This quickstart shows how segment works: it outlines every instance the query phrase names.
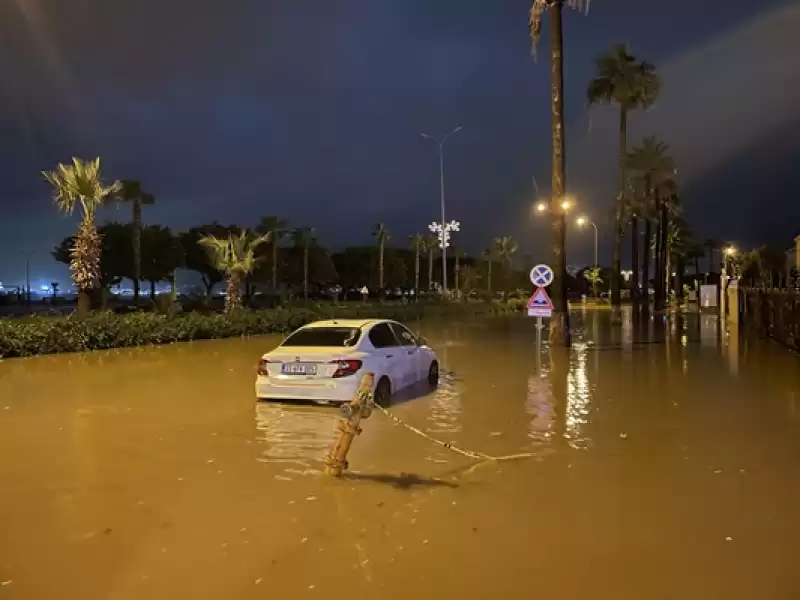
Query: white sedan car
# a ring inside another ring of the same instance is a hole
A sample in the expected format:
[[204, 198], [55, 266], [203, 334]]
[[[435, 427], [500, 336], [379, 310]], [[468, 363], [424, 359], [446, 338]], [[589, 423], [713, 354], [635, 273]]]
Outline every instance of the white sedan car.
[[439, 362], [433, 350], [404, 326], [394, 321], [379, 319], [341, 319], [315, 322], [302, 327], [290, 335], [276, 348], [261, 358], [255, 387], [258, 400], [305, 400], [324, 403], [347, 402], [353, 399], [363, 374], [371, 371], [375, 377], [374, 399], [382, 406], [388, 405], [393, 393], [423, 380], [433, 387], [439, 383]]

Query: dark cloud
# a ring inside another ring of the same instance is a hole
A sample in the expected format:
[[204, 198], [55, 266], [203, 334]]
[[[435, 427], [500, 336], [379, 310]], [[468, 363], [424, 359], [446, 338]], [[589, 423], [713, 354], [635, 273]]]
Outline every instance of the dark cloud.
[[[438, 216], [438, 174], [434, 145], [419, 138], [419, 132], [442, 133], [461, 123], [465, 127], [446, 149], [448, 210], [464, 224], [461, 240], [477, 252], [493, 236], [509, 233], [519, 236], [526, 251], [544, 252], [547, 228], [530, 219], [531, 176], [535, 175], [545, 194], [549, 186], [549, 99], [546, 57], [533, 64], [526, 29], [527, 1], [328, 0], [191, 2], [184, 0], [6, 0], [0, 4], [0, 176], [0, 238], [6, 246], [32, 245], [39, 248], [39, 265], [50, 265], [46, 250], [75, 225], [55, 213], [39, 171], [74, 156], [102, 156], [108, 178], [139, 177], [159, 198], [145, 218], [178, 227], [213, 219], [249, 223], [262, 214], [282, 214], [296, 224], [316, 225], [326, 241], [336, 244], [367, 242], [372, 221], [388, 220], [398, 241]], [[636, 53], [662, 64], [668, 88], [650, 122], [636, 115], [635, 135], [659, 122], [683, 169], [712, 177], [718, 165], [747, 151], [759, 131], [782, 127], [779, 119], [751, 128], [758, 109], [777, 119], [792, 98], [756, 92], [754, 86], [785, 84], [790, 63], [780, 60], [760, 69], [757, 57], [771, 51], [788, 58], [799, 54], [780, 22], [768, 36], [756, 26], [758, 12], [787, 3], [769, 0], [757, 7], [720, 0], [643, 3], [597, 0], [588, 18], [571, 12], [566, 18], [569, 185], [595, 213], [605, 214], [612, 189], [615, 135], [597, 112], [592, 135], [586, 140], [585, 83], [592, 73], [594, 58], [614, 42], [629, 41]], [[690, 135], [697, 122], [714, 127], [714, 137], [741, 136], [715, 145]], [[18, 277], [18, 260], [0, 258], [0, 280]], [[570, 238], [575, 258], [589, 257], [585, 235]], [[726, 121], [741, 121], [728, 132]], [[108, 217], [124, 217], [111, 209]]]

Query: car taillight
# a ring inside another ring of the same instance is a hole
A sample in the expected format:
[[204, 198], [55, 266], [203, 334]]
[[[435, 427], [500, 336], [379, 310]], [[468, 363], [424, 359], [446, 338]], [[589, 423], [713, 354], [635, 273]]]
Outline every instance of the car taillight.
[[337, 368], [332, 377], [337, 378], [348, 376], [357, 372], [362, 367], [362, 361], [358, 360], [336, 360], [331, 362], [332, 364], [336, 364]]
[[268, 374], [268, 367], [269, 361], [265, 359], [261, 358], [259, 362], [258, 369], [257, 368], [258, 375], [267, 376]]

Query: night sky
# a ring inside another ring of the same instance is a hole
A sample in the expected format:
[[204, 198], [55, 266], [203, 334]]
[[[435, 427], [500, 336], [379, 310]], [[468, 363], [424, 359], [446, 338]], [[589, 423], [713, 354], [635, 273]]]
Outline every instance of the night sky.
[[[547, 226], [530, 215], [534, 175], [544, 197], [550, 190], [549, 75], [545, 36], [537, 65], [531, 60], [527, 26], [528, 0], [326, 0], [224, 0], [0, 0], [0, 280], [8, 286], [24, 277], [23, 249], [31, 251], [34, 283], [66, 278], [66, 269], [49, 258], [52, 246], [75, 229], [75, 221], [58, 214], [39, 171], [75, 157], [102, 157], [106, 179], [136, 178], [157, 197], [157, 206], [145, 207], [145, 222], [184, 228], [211, 220], [253, 226], [261, 215], [278, 214], [295, 226], [316, 226], [322, 242], [333, 247], [370, 243], [370, 224], [385, 220], [399, 243], [438, 217], [438, 164], [435, 145], [418, 134], [441, 134], [460, 124], [465, 128], [447, 143], [445, 155], [448, 215], [463, 225], [454, 242], [477, 254], [494, 236], [511, 234], [521, 242], [521, 252], [546, 260]], [[800, 54], [800, 7], [796, 1], [673, 0], [669, 1], [594, 0], [588, 17], [565, 8], [568, 189], [601, 227], [601, 262], [608, 262], [610, 209], [614, 194], [617, 155], [616, 110], [585, 107], [585, 89], [597, 56], [619, 41], [658, 66], [666, 86], [656, 108], [631, 117], [630, 141], [655, 132], [670, 144], [680, 169], [685, 211], [698, 236], [730, 239], [747, 248], [767, 241], [787, 246], [800, 229], [800, 170], [800, 79], [795, 61]], [[591, 261], [591, 234], [575, 230], [569, 233], [568, 262]], [[130, 219], [129, 207], [104, 209], [98, 219]]]

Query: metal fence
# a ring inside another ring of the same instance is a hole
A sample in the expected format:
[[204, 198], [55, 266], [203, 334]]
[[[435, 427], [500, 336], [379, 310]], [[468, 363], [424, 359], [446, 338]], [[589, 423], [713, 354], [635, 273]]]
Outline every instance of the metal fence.
[[742, 322], [750, 332], [772, 339], [800, 353], [800, 292], [787, 290], [746, 289], [741, 291], [742, 297]]

